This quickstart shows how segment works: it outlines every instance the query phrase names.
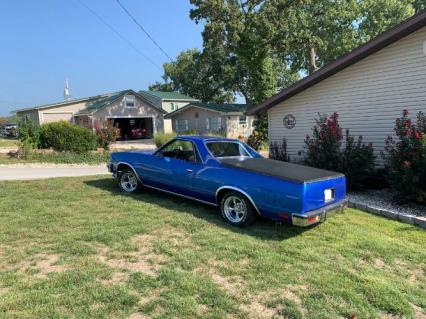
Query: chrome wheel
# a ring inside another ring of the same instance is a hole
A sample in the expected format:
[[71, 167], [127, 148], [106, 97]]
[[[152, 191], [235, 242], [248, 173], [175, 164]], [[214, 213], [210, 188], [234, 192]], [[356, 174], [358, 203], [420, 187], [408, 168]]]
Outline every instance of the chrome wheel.
[[130, 171], [125, 171], [121, 176], [120, 181], [120, 185], [122, 189], [126, 192], [132, 193], [133, 192], [137, 189], [138, 185], [138, 181], [136, 176], [134, 172]]
[[247, 213], [247, 208], [245, 202], [240, 198], [236, 196], [230, 196], [225, 199], [225, 200], [223, 204], [223, 211], [227, 219], [233, 223], [239, 223], [244, 220], [245, 217]]

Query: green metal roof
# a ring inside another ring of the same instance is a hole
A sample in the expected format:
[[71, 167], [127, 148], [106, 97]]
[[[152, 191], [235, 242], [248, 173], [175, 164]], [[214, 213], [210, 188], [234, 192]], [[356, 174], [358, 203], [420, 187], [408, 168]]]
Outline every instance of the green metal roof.
[[123, 96], [128, 93], [132, 92], [132, 90], [125, 90], [123, 91], [113, 92], [98, 98], [93, 101], [89, 104], [88, 104], [86, 108], [76, 113], [75, 115], [86, 115], [91, 114], [104, 107], [113, 102], [120, 97]]
[[189, 104], [164, 116], [165, 118], [169, 118], [173, 116], [175, 114], [191, 107], [197, 107], [223, 113], [245, 113], [249, 105], [245, 104], [223, 103], [224, 104], [212, 103], [193, 102]]
[[189, 96], [178, 92], [155, 91], [146, 91], [142, 90], [138, 92], [138, 93], [148, 99], [152, 99], [160, 102], [161, 104], [161, 101], [180, 101], [178, 100], [187, 101], [200, 101], [197, 99]]
[[120, 91], [108, 94], [97, 99], [93, 101], [84, 109], [76, 113], [75, 116], [85, 115], [89, 115], [114, 102], [114, 101], [127, 94], [133, 94], [146, 101], [164, 113], [168, 113], [162, 109], [161, 106], [158, 106], [138, 93], [132, 90], [122, 90], [124, 91]]

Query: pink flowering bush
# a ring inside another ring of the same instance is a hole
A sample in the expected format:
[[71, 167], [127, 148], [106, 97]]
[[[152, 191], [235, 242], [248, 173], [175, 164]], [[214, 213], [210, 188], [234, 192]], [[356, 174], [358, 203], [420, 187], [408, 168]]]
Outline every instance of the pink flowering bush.
[[401, 118], [396, 119], [394, 128], [397, 138], [395, 139], [390, 136], [388, 136], [385, 142], [385, 148], [382, 154], [385, 164], [385, 168], [387, 172], [387, 178], [391, 187], [399, 193], [401, 200], [412, 200], [422, 204], [426, 205], [426, 116], [421, 112], [418, 113], [415, 123], [408, 116], [408, 111], [404, 110]]
[[340, 150], [341, 146], [341, 142], [343, 137], [341, 128], [338, 122], [338, 114], [335, 112], [328, 117], [324, 115], [319, 115], [319, 119], [315, 119], [316, 123], [313, 128], [312, 137], [307, 135], [304, 142], [305, 142], [306, 154], [304, 161], [306, 165], [319, 168], [331, 170], [337, 170], [341, 161], [341, 154]]
[[312, 136], [307, 135], [305, 139], [305, 154], [304, 163], [309, 166], [341, 172], [345, 174], [348, 188], [355, 189], [367, 186], [370, 178], [374, 172], [374, 159], [375, 161], [374, 151], [371, 143], [365, 144], [361, 135], [356, 139], [349, 134], [349, 130], [346, 130], [344, 148], [342, 145], [343, 135], [338, 120], [339, 115], [335, 112], [328, 116], [320, 115], [319, 119], [316, 119], [316, 125], [314, 125]]
[[120, 136], [120, 129], [116, 127], [109, 121], [101, 122], [97, 121], [95, 124], [95, 129], [97, 137], [98, 146], [104, 148], [104, 150], [109, 150], [111, 143], [115, 142]]

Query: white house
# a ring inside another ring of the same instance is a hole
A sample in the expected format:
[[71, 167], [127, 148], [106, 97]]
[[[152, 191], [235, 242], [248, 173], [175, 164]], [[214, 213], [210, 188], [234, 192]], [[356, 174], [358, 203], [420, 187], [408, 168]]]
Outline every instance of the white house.
[[350, 130], [351, 135], [362, 135], [365, 142], [372, 142], [379, 162], [380, 158], [379, 153], [383, 150], [386, 137], [395, 134], [393, 130], [396, 118], [401, 116], [403, 109], [407, 109], [413, 118], [420, 111], [426, 112], [426, 11], [422, 11], [386, 32], [341, 57], [261, 103], [248, 110], [247, 115], [261, 114], [267, 112], [269, 125], [269, 141], [281, 141], [284, 136], [287, 140], [289, 155], [296, 160], [302, 156], [305, 136], [310, 133], [318, 114], [329, 114], [338, 111], [341, 127]]

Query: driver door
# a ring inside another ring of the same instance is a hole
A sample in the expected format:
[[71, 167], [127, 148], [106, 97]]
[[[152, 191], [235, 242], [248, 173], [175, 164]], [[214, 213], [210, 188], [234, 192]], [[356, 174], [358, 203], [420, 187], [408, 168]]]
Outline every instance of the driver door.
[[184, 195], [191, 196], [193, 187], [193, 177], [195, 172], [200, 169], [200, 166], [198, 154], [195, 149], [195, 145], [190, 141], [181, 139], [177, 139], [166, 145], [156, 153], [149, 165], [145, 165], [143, 180], [145, 179], [147, 185]]

